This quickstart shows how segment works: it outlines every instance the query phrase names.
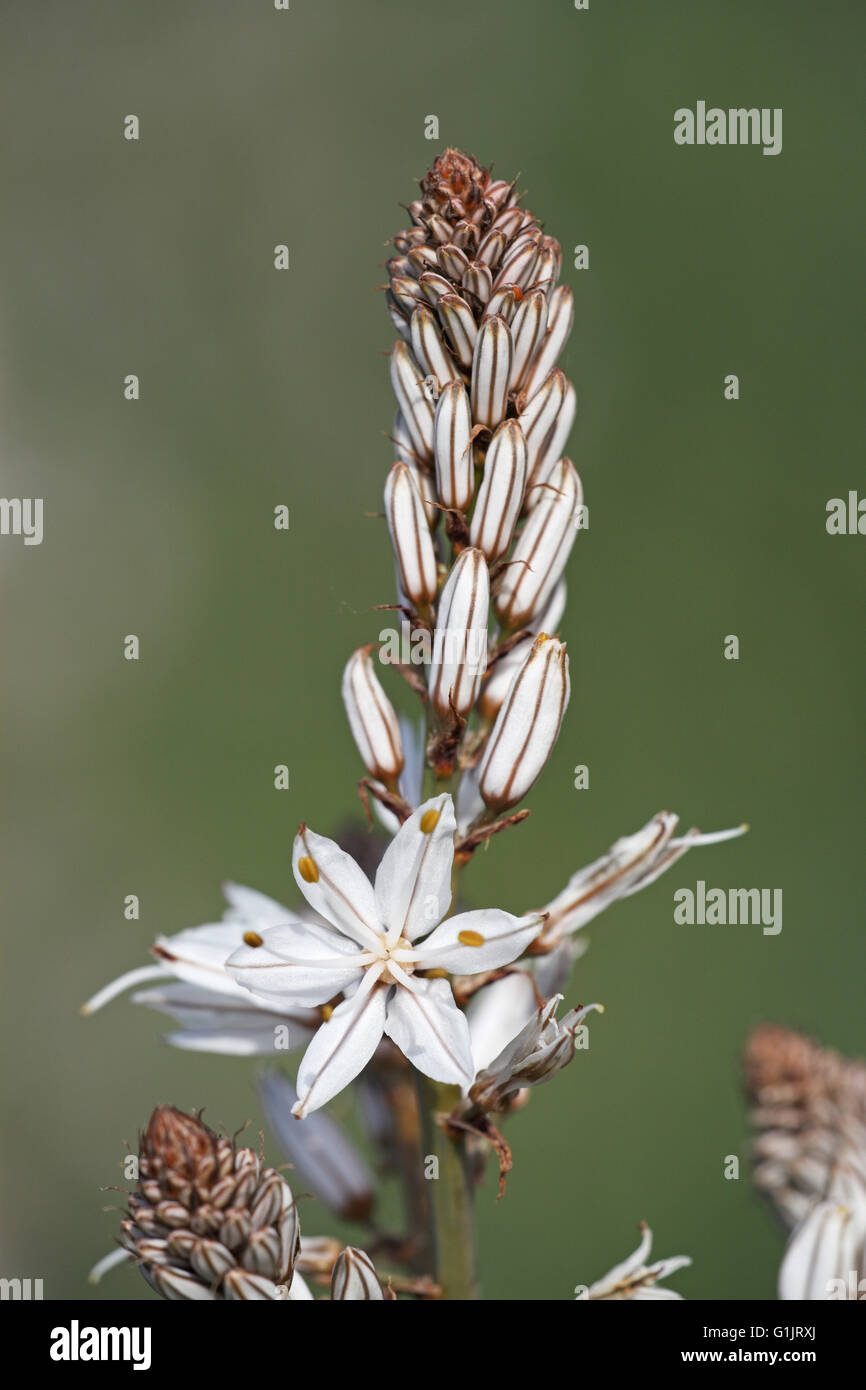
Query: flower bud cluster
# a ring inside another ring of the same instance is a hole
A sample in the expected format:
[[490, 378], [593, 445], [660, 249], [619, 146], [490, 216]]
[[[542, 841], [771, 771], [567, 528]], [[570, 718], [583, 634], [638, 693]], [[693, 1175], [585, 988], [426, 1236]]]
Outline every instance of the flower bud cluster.
[[[398, 404], [393, 433], [395, 458], [384, 487], [385, 514], [396, 565], [398, 599], [414, 630], [425, 628], [432, 641], [422, 687], [428, 710], [428, 760], [440, 777], [460, 766], [477, 767], [480, 815], [486, 818], [514, 807], [530, 789], [553, 750], [569, 697], [568, 656], [556, 633], [566, 603], [563, 573], [585, 513], [581, 480], [564, 450], [576, 413], [576, 391], [557, 364], [573, 324], [573, 292], [558, 283], [562, 259], [559, 245], [520, 204], [515, 188], [457, 150], [445, 150], [421, 184], [421, 197], [409, 207], [413, 225], [395, 237], [386, 298], [399, 338], [390, 357], [391, 384]], [[370, 779], [393, 794], [404, 762], [398, 720], [373, 670], [372, 648], [356, 651], [346, 667], [342, 689], [352, 733]], [[401, 788], [411, 807], [418, 800]]]

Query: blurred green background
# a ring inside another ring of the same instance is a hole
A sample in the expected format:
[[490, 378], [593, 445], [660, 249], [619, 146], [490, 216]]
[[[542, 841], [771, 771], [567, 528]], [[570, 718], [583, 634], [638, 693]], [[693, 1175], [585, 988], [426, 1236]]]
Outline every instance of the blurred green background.
[[[2, 17], [3, 196], [0, 319], [3, 495], [45, 497], [45, 543], [0, 542], [4, 607], [4, 830], [2, 1274], [45, 1278], [45, 1296], [150, 1297], [129, 1268], [94, 1292], [84, 1278], [117, 1229], [102, 1192], [156, 1101], [206, 1108], [212, 1122], [260, 1124], [250, 1062], [176, 1053], [158, 1044], [164, 1020], [121, 999], [89, 1021], [77, 1007], [99, 984], [144, 961], [152, 937], [216, 917], [225, 876], [294, 902], [288, 847], [299, 818], [328, 833], [355, 804], [357, 765], [337, 690], [345, 656], [383, 625], [371, 606], [391, 599], [392, 567], [379, 507], [392, 417], [381, 262], [426, 166], [451, 142], [528, 188], [527, 203], [561, 241], [578, 312], [565, 364], [581, 400], [570, 451], [584, 480], [592, 521], [571, 557], [566, 620], [575, 691], [559, 748], [533, 796], [531, 820], [478, 858], [466, 883], [473, 902], [522, 910], [552, 896], [575, 869], [665, 806], [707, 829], [750, 820], [748, 839], [690, 855], [669, 877], [595, 921], [568, 998], [604, 1000], [588, 1051], [508, 1126], [517, 1161], [502, 1203], [491, 1180], [478, 1201], [485, 1293], [492, 1298], [567, 1298], [633, 1249], [640, 1218], [654, 1226], [657, 1255], [692, 1254], [676, 1285], [688, 1298], [773, 1297], [782, 1239], [749, 1188], [738, 1057], [747, 1030], [765, 1018], [788, 1022], [851, 1054], [866, 1050], [862, 910], [862, 539], [825, 534], [825, 502], [860, 485], [863, 351], [862, 6], [851, 3], [593, 3], [581, 13], [568, 0], [411, 3], [310, 0], [187, 3], [5, 1]], [[784, 108], [784, 152], [675, 147], [672, 112], [697, 103]], [[701, 878], [711, 885], [784, 889], [784, 931], [675, 926], [672, 892]], [[290, 245], [291, 271], [273, 270], [273, 246]], [[574, 244], [589, 244], [590, 270], [571, 269]], [[125, 634], [139, 634], [141, 661], [122, 659]], [[140, 375], [141, 401], [123, 400], [123, 377]], [[141, 921], [124, 921], [123, 898], [140, 894]], [[141, 118], [139, 144], [121, 137], [127, 113]], [[289, 764], [291, 790], [273, 790], [272, 768]], [[722, 1177], [727, 1154], [744, 1158], [739, 1182]], [[291, 507], [291, 531], [272, 529], [276, 504]], [[723, 400], [723, 377], [740, 375], [741, 400]], [[575, 764], [590, 765], [590, 790], [572, 789]], [[722, 659], [727, 633], [740, 636], [740, 661]], [[441, 141], [424, 140], [426, 115], [439, 116]], [[330, 1229], [316, 1212], [304, 1229]]]

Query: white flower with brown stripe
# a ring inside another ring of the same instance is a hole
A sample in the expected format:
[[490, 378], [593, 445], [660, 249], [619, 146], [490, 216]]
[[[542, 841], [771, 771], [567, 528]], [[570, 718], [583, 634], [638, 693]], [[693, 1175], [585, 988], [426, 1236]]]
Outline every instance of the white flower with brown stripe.
[[469, 1089], [475, 1072], [466, 1017], [455, 1003], [447, 974], [468, 975], [504, 967], [522, 954], [541, 929], [543, 913], [519, 918], [499, 909], [475, 910], [444, 919], [451, 905], [451, 880], [456, 824], [452, 798], [446, 793], [423, 803], [404, 823], [383, 855], [373, 886], [354, 860], [334, 842], [302, 826], [293, 845], [293, 871], [302, 893], [326, 926], [294, 921], [251, 936], [227, 961], [228, 974], [259, 997], [315, 1007], [344, 995], [310, 1042], [299, 1069], [294, 1114], [300, 1117], [324, 1105], [362, 1071], [384, 1036], [389, 1037], [418, 1069], [436, 1080]]

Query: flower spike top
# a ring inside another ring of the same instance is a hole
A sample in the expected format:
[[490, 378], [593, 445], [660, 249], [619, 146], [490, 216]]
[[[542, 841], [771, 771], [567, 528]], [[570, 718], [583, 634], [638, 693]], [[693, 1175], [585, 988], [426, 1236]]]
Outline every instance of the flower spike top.
[[226, 962], [230, 976], [266, 1001], [306, 1006], [324, 1005], [340, 994], [346, 995], [317, 1031], [300, 1064], [294, 1113], [300, 1117], [326, 1103], [364, 1068], [384, 1036], [389, 1037], [417, 1068], [432, 1078], [468, 1089], [475, 1075], [468, 1026], [441, 972], [468, 975], [498, 969], [519, 957], [539, 932], [543, 919], [540, 913], [519, 918], [498, 909], [469, 911], [442, 921], [450, 906], [456, 823], [451, 795], [443, 794], [422, 804], [404, 823], [384, 854], [373, 885], [339, 845], [302, 825], [294, 842], [293, 868], [299, 888], [325, 925], [290, 923], [265, 930], [258, 944], [243, 945]]

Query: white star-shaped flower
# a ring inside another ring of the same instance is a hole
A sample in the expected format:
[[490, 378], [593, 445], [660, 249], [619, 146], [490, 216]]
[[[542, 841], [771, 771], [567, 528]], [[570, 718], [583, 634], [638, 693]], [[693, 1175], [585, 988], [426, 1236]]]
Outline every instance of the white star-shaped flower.
[[[245, 945], [230, 957], [225, 968], [236, 981], [273, 1005], [279, 1000], [312, 1008], [346, 995], [314, 1036], [301, 1062], [297, 1083], [299, 1099], [292, 1111], [299, 1117], [322, 1106], [361, 1072], [385, 1034], [417, 1068], [432, 1078], [469, 1089], [475, 1072], [466, 1017], [456, 1005], [448, 981], [437, 973], [473, 974], [502, 967], [519, 957], [538, 933], [543, 917], [537, 913], [519, 918], [498, 909], [471, 911], [443, 921], [452, 901], [451, 877], [456, 825], [451, 796], [445, 793], [422, 804], [404, 823], [386, 850], [372, 885], [354, 860], [334, 842], [301, 826], [293, 847], [293, 869], [298, 886], [324, 925], [297, 921], [275, 926], [261, 933], [261, 945]], [[437, 971], [434, 978], [419, 973]]]

